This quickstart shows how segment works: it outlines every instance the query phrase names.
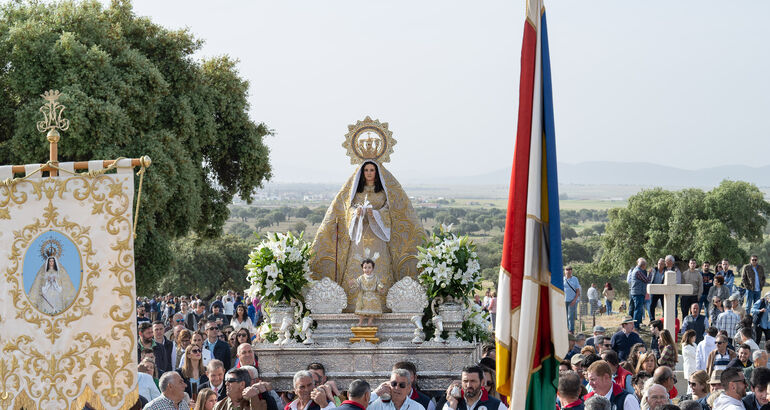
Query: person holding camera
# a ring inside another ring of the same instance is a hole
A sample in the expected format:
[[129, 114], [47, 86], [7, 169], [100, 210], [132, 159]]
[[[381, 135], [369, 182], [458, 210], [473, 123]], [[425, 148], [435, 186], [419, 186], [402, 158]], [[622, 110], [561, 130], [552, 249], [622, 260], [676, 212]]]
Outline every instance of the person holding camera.
[[482, 381], [484, 380], [483, 369], [479, 366], [474, 365], [465, 367], [462, 371], [460, 381], [455, 381], [451, 383], [446, 392], [446, 396], [437, 404], [436, 408], [443, 410], [474, 410], [484, 408], [488, 410], [507, 410], [507, 406], [497, 399], [489, 395], [487, 391], [482, 387]]

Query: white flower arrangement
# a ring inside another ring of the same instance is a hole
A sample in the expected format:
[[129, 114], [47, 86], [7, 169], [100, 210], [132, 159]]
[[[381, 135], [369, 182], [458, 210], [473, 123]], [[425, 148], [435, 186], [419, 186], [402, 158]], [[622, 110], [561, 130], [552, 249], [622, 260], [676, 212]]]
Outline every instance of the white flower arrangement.
[[310, 244], [302, 240], [302, 235], [296, 237], [289, 231], [288, 233], [267, 233], [266, 237], [250, 254], [246, 268], [248, 272], [247, 277], [251, 286], [245, 290], [246, 294], [253, 297], [258, 296], [264, 301], [276, 303], [289, 303], [293, 300], [303, 302], [302, 289], [312, 281], [309, 265], [310, 251]]
[[469, 342], [486, 342], [492, 340], [493, 331], [488, 313], [482, 310], [481, 306], [480, 306], [475, 303], [470, 303], [470, 312], [467, 318], [463, 323], [460, 331], [458, 331], [458, 337]]
[[443, 226], [438, 234], [433, 234], [426, 241], [423, 247], [418, 247], [418, 262], [417, 266], [420, 271], [419, 280], [426, 289], [429, 299], [440, 297], [451, 297], [456, 300], [462, 302], [466, 301], [475, 289], [481, 289], [480, 278], [480, 267], [474, 243], [466, 236], [458, 237], [449, 231], [450, 227]]

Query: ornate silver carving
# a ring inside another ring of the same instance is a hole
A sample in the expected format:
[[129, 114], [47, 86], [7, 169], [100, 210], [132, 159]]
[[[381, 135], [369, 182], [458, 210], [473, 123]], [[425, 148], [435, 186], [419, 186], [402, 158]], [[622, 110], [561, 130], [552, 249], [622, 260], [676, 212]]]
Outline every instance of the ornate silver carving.
[[306, 300], [305, 305], [313, 314], [339, 314], [347, 305], [347, 296], [343, 288], [328, 277], [325, 277], [319, 281], [316, 281], [312, 286], [305, 297]]
[[412, 277], [407, 276], [395, 283], [390, 289], [387, 295], [386, 303], [387, 307], [395, 313], [422, 313], [428, 305], [427, 295], [425, 289], [416, 281]]
[[303, 344], [308, 345], [315, 343], [312, 338], [313, 328], [312, 330], [313, 319], [309, 316], [307, 316], [302, 319], [302, 324], [301, 337], [303, 340]]
[[412, 343], [419, 344], [425, 342], [425, 334], [423, 330], [422, 320], [423, 314], [418, 314], [413, 316], [412, 316], [410, 320], [415, 326], [414, 334], [414, 338], [412, 339]]

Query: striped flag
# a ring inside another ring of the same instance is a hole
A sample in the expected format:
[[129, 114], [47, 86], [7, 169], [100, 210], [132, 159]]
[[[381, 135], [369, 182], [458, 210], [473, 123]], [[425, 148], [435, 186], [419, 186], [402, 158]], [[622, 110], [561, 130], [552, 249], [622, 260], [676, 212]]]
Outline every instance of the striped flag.
[[558, 378], [558, 364], [567, 352], [568, 344], [562, 264], [556, 153], [549, 55], [545, 13], [541, 0], [528, 0], [521, 59], [519, 114], [497, 298], [496, 341], [497, 391], [510, 398], [510, 409], [553, 409]]

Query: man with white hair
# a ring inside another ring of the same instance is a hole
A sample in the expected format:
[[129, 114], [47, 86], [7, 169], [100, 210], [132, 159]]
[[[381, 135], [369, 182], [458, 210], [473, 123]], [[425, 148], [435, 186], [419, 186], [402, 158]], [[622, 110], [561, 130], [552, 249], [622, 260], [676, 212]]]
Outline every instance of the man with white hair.
[[[409, 398], [408, 395], [412, 388], [410, 381], [411, 376], [408, 370], [398, 368], [391, 371], [390, 380], [379, 385], [375, 392], [378, 398], [368, 406], [367, 410], [425, 410], [423, 406], [416, 401]], [[483, 372], [480, 377], [483, 379]], [[481, 383], [479, 380], [479, 388]]]
[[310, 371], [302, 370], [295, 373], [293, 381], [294, 392], [297, 398], [287, 405], [284, 410], [311, 410], [330, 409], [335, 407], [334, 402], [328, 402], [326, 391], [322, 389], [323, 385], [315, 389], [313, 375]]
[[652, 384], [649, 388], [644, 396], [643, 395], [642, 403], [647, 405], [649, 409], [654, 409], [659, 406], [663, 406], [669, 403], [669, 397], [667, 392], [664, 386], [659, 384]]
[[190, 408], [189, 398], [185, 392], [187, 386], [179, 373], [172, 371], [163, 374], [159, 381], [159, 386], [162, 394], [145, 405], [144, 410], [164, 410], [168, 409], [189, 410]]

